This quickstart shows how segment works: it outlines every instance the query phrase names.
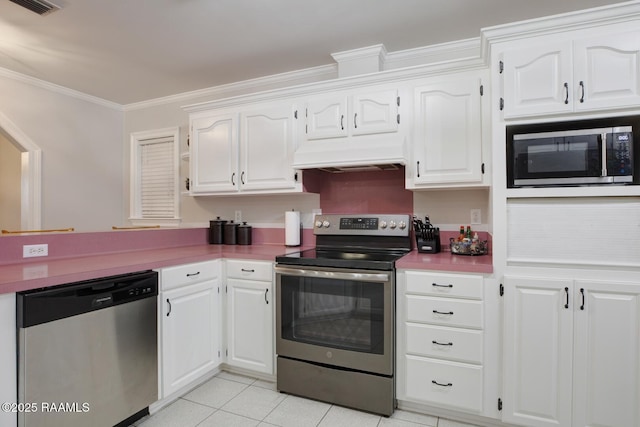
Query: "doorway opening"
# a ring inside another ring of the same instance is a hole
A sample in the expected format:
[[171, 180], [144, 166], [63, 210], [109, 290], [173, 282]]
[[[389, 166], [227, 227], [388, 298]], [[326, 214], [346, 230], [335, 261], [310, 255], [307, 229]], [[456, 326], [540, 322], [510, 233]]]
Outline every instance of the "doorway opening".
[[[42, 151], [29, 137], [0, 111], [0, 142], [3, 146], [2, 152], [7, 154], [7, 158], [13, 161], [19, 161], [19, 167], [15, 165], [6, 169], [9, 173], [16, 172], [11, 176], [1, 177], [0, 187], [6, 184], [14, 188], [3, 188], [0, 197], [7, 197], [7, 200], [0, 199], [3, 208], [7, 210], [7, 218], [13, 218], [10, 223], [13, 229], [17, 224], [17, 211], [19, 211], [19, 230], [34, 230], [41, 229], [41, 221]], [[10, 195], [17, 195], [19, 190], [19, 196], [14, 197]]]

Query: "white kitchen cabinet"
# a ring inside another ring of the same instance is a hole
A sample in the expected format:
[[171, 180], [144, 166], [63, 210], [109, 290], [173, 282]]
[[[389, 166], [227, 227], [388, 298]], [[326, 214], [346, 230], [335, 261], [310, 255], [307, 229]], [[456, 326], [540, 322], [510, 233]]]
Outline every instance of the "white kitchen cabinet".
[[160, 337], [161, 397], [164, 398], [197, 380], [217, 368], [221, 361], [220, 341], [221, 327], [219, 290], [220, 284], [220, 261], [209, 261], [184, 265], [159, 270], [161, 291], [159, 303], [159, 312], [161, 332]]
[[[2, 368], [0, 371], [0, 403], [17, 403], [17, 368], [16, 327], [16, 293], [8, 293], [6, 294], [0, 294], [0, 341], [2, 344], [0, 347], [0, 365]], [[13, 427], [17, 426], [17, 412], [4, 411], [0, 411], [0, 425], [4, 426]]]
[[296, 120], [297, 113], [292, 102], [276, 102], [243, 108], [230, 109], [225, 111], [203, 112], [192, 115], [191, 122], [190, 163], [191, 195], [251, 193], [289, 192], [301, 191], [300, 177], [298, 172], [292, 168], [293, 155], [295, 150]]
[[418, 189], [435, 185], [466, 184], [475, 184], [482, 183], [484, 166], [482, 146], [483, 142], [482, 110], [483, 72], [467, 72], [440, 78], [428, 79], [414, 89], [413, 160], [407, 167], [407, 173], [409, 188]]
[[226, 287], [227, 299], [226, 303], [227, 317], [227, 346], [226, 363], [231, 366], [271, 375], [274, 373], [274, 299], [272, 282], [273, 264], [268, 262], [241, 260], [227, 260]]
[[346, 137], [350, 135], [361, 135], [397, 132], [399, 124], [399, 105], [400, 101], [397, 89], [372, 90], [366, 89], [352, 94], [340, 93], [327, 96], [323, 95], [311, 97], [307, 102], [305, 112], [307, 125], [305, 135], [307, 140], [311, 140]]
[[542, 115], [546, 115], [599, 110], [636, 106], [640, 103], [640, 32], [622, 32], [609, 34], [610, 29], [607, 33], [589, 37], [582, 35], [573, 39], [567, 39], [570, 35], [542, 37], [538, 45], [528, 41], [528, 46], [519, 46], [504, 52], [502, 62], [504, 77], [504, 119]]
[[504, 354], [503, 421], [528, 426], [583, 426], [588, 425], [611, 426], [640, 426], [640, 411], [637, 404], [640, 398], [640, 283], [633, 283], [509, 276], [505, 278], [504, 325]]
[[482, 415], [484, 410], [484, 324], [483, 277], [478, 275], [438, 273], [407, 270], [398, 274], [398, 309], [397, 394], [399, 400], [448, 408]]
[[230, 114], [219, 113], [200, 115], [191, 119], [190, 154], [190, 194], [226, 193], [237, 191], [239, 181], [238, 172], [238, 132], [237, 128], [238, 118], [237, 114]]

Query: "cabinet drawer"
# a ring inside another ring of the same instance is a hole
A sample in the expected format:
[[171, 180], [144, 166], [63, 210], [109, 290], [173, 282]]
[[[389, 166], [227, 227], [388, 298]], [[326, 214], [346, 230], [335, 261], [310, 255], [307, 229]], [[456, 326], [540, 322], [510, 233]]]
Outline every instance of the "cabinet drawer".
[[475, 364], [481, 364], [483, 351], [483, 332], [476, 330], [471, 330], [443, 327], [422, 324], [406, 323], [406, 352], [415, 355]]
[[483, 325], [483, 303], [480, 301], [476, 301], [448, 298], [431, 297], [414, 295], [407, 295], [407, 322], [413, 322], [428, 323], [432, 324], [467, 328], [482, 329]]
[[226, 260], [226, 276], [229, 278], [237, 278], [250, 280], [267, 281], [271, 282], [273, 277], [273, 265], [271, 262], [244, 260]]
[[468, 365], [452, 362], [442, 361], [412, 356], [406, 356], [406, 397], [410, 400], [445, 405], [471, 411], [482, 412], [482, 397], [483, 393], [482, 386], [482, 366]]
[[161, 290], [166, 290], [215, 278], [219, 276], [219, 261], [210, 261], [188, 264], [170, 267], [159, 269]]
[[450, 274], [442, 273], [436, 274], [411, 271], [406, 271], [406, 293], [439, 296], [478, 299], [482, 299], [483, 293], [483, 276], [456, 274]]

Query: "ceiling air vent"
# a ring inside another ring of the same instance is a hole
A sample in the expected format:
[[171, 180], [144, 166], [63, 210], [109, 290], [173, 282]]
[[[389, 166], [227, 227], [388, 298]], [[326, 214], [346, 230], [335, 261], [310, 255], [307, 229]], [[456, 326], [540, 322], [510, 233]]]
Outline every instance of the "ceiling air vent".
[[15, 3], [40, 15], [46, 15], [56, 11], [60, 9], [60, 7], [50, 2], [43, 0], [9, 0]]

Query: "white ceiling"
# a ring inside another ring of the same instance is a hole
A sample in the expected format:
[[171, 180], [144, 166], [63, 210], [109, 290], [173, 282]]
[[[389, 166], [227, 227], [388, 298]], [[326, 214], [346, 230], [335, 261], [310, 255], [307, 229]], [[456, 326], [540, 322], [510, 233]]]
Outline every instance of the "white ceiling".
[[7, 0], [0, 0], [0, 67], [53, 83], [120, 104], [128, 104], [243, 80], [334, 63], [330, 54], [382, 43], [389, 52], [478, 37], [481, 28], [505, 23], [619, 2], [615, 0], [54, 0], [62, 9], [46, 16], [40, 16]]

